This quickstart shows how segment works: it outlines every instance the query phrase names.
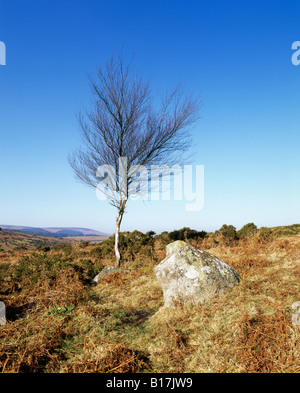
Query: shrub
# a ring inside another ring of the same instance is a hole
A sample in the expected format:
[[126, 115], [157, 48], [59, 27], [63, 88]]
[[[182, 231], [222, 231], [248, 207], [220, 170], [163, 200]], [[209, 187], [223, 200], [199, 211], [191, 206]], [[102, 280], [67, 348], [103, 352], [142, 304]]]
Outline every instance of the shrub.
[[19, 245], [21, 246], [15, 246], [13, 250], [16, 251], [26, 251], [27, 249], [27, 247], [23, 245]]
[[49, 252], [51, 248], [50, 246], [43, 246], [43, 248], [42, 246], [40, 250], [44, 252]]
[[259, 237], [260, 240], [264, 242], [270, 241], [272, 238], [272, 230], [269, 228], [265, 227], [261, 227], [258, 233]]
[[258, 231], [258, 230], [257, 226], [253, 223], [249, 223], [245, 225], [237, 232], [238, 237], [241, 238], [250, 238], [255, 235]]
[[99, 259], [105, 257], [110, 254], [113, 253], [113, 245], [105, 242], [101, 246], [97, 246], [90, 250], [89, 255], [91, 256]]
[[18, 264], [14, 268], [12, 275], [14, 281], [21, 281], [23, 280], [28, 281], [33, 285], [37, 283], [42, 278], [46, 279], [49, 282], [53, 281], [56, 277], [60, 275], [63, 270], [70, 268], [77, 273], [80, 280], [84, 282], [93, 278], [103, 266], [100, 262], [96, 263], [93, 262], [89, 259], [79, 260], [75, 262], [69, 259], [63, 258], [59, 255], [54, 255], [33, 253], [31, 254], [22, 256]]
[[71, 244], [63, 243], [61, 244], [57, 244], [53, 246], [53, 250], [57, 251], [61, 251], [67, 254], [73, 253], [72, 252], [72, 246]]
[[79, 277], [83, 280], [90, 280], [95, 277], [96, 274], [101, 270], [102, 270], [103, 266], [101, 262], [94, 263], [89, 259], [84, 259], [78, 263], [73, 265], [75, 271], [79, 272]]
[[0, 266], [0, 279], [3, 280], [4, 280], [6, 276], [7, 276], [10, 269], [10, 264], [8, 263], [1, 263]]
[[101, 251], [102, 253], [102, 248], [98, 246], [90, 250], [89, 255], [93, 257], [100, 258], [102, 256]]
[[43, 254], [33, 253], [29, 255], [23, 255], [20, 259], [18, 264], [14, 268], [13, 275], [13, 279], [16, 280], [29, 279], [33, 285], [44, 275], [50, 280], [55, 278], [58, 270], [68, 266], [73, 265], [69, 262], [56, 255], [50, 256]]
[[215, 234], [220, 235], [221, 235], [227, 240], [232, 241], [236, 239], [237, 238], [237, 234], [235, 226], [229, 225], [224, 224], [219, 230], [215, 232]]
[[82, 249], [87, 248], [85, 247], [89, 246], [90, 243], [87, 241], [80, 241], [78, 244], [79, 248]]
[[113, 251], [113, 247], [112, 247], [109, 245], [105, 244], [100, 250], [101, 252], [101, 256], [104, 257], [112, 253]]
[[175, 230], [169, 233], [169, 238], [173, 241], [179, 240], [198, 239], [202, 239], [206, 236], [207, 232], [203, 231], [198, 231], [191, 229], [187, 227], [185, 227], [179, 230]]

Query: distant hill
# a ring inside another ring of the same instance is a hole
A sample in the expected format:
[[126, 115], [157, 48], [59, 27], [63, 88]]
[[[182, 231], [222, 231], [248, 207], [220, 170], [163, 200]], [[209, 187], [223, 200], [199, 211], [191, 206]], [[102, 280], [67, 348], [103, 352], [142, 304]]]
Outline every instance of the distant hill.
[[51, 237], [41, 236], [33, 234], [27, 233], [23, 233], [18, 231], [6, 230], [0, 230], [0, 252], [5, 251], [17, 249], [24, 250], [30, 250], [34, 249], [38, 246], [53, 246], [57, 244], [66, 243], [71, 242], [71, 239], [61, 238], [55, 237], [57, 238]]
[[24, 233], [42, 236], [53, 237], [57, 237], [61, 238], [66, 237], [91, 236], [110, 236], [110, 234], [105, 233], [90, 229], [85, 228], [69, 227], [53, 227], [46, 228], [32, 227], [22, 226], [4, 225], [0, 225], [3, 230], [7, 230]]

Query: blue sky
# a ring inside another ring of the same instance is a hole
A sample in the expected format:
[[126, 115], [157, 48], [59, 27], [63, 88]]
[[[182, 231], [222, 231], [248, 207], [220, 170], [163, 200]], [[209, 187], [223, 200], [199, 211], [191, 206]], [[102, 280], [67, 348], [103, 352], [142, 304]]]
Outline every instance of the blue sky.
[[90, 103], [90, 92], [87, 74], [92, 74], [113, 53], [119, 53], [123, 45], [129, 55], [134, 54], [134, 65], [146, 79], [151, 79], [153, 90], [168, 89], [181, 82], [190, 91], [201, 96], [203, 101], [200, 119], [193, 129], [193, 164], [205, 165], [205, 207], [199, 212], [185, 212], [185, 201], [129, 202], [121, 230], [161, 231], [177, 229], [186, 226], [200, 230], [216, 230], [226, 223], [239, 227], [251, 221], [262, 227], [300, 223], [299, 195], [300, 191], [300, 127], [299, 120], [300, 98], [300, 66], [294, 66], [291, 61], [293, 42], [300, 40], [300, 1], [275, 1], [153, 0], [149, 1], [127, 0], [104, 1], [100, 0], [0, 0], [0, 41], [5, 42], [7, 51], [6, 66], [0, 66], [0, 224], [39, 226], [78, 226], [113, 232], [116, 212], [109, 204], [98, 200], [94, 190], [77, 182], [67, 161], [67, 154], [80, 145], [80, 140], [76, 114]]

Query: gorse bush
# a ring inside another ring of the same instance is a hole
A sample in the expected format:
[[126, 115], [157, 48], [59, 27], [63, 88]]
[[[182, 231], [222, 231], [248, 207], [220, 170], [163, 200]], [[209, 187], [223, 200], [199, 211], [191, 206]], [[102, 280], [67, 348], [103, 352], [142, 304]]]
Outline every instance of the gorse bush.
[[78, 247], [81, 249], [83, 249], [89, 246], [90, 243], [87, 241], [81, 241], [78, 243]]
[[[120, 250], [123, 262], [128, 262], [143, 263], [147, 260], [149, 263], [158, 262], [165, 251], [165, 246], [173, 241], [180, 240], [201, 242], [207, 235], [207, 232], [194, 230], [187, 227], [169, 232], [162, 232], [161, 234], [157, 234], [152, 230], [145, 233], [137, 230], [130, 232], [120, 232]], [[89, 255], [100, 260], [105, 259], [113, 262], [114, 258], [114, 235], [96, 246], [89, 251]]]
[[26, 251], [27, 249], [27, 247], [23, 245], [19, 245], [19, 246], [14, 247], [14, 251]]
[[258, 230], [257, 226], [253, 223], [249, 223], [245, 225], [238, 231], [237, 230], [237, 234], [239, 238], [250, 238], [257, 234]]
[[48, 256], [38, 253], [33, 253], [29, 255], [23, 255], [15, 266], [12, 275], [13, 280], [17, 281], [21, 281], [26, 278], [30, 279], [32, 284], [36, 284], [44, 273], [49, 280], [56, 278], [57, 270], [70, 265], [71, 263], [61, 259], [59, 256]]
[[[154, 252], [155, 236], [155, 232], [150, 231], [145, 234], [136, 230], [132, 232], [120, 232], [120, 249], [123, 261], [131, 261], [139, 255], [149, 256], [152, 257]], [[90, 251], [90, 255], [97, 258], [105, 258], [110, 260], [114, 260], [114, 235], [105, 240], [101, 245], [95, 247]]]
[[266, 242], [272, 239], [273, 236], [272, 231], [270, 228], [265, 227], [261, 227], [258, 233], [259, 238], [261, 241]]
[[33, 285], [37, 283], [42, 278], [50, 281], [55, 279], [61, 272], [63, 270], [67, 268], [71, 268], [78, 273], [79, 278], [83, 281], [92, 279], [99, 271], [103, 267], [100, 262], [94, 263], [89, 259], [85, 259], [77, 261], [74, 261], [70, 258], [64, 258], [60, 255], [54, 255], [35, 253], [22, 256], [17, 264], [13, 267], [12, 277], [14, 281], [30, 280]]
[[215, 232], [216, 235], [220, 235], [224, 237], [226, 240], [231, 241], [237, 239], [237, 235], [236, 228], [232, 225], [228, 225], [224, 224], [219, 230]]
[[198, 231], [191, 229], [187, 227], [184, 227], [184, 228], [170, 232], [168, 235], [170, 239], [170, 240], [174, 241], [179, 240], [183, 240], [194, 239], [198, 240], [202, 239], [206, 236], [207, 232], [203, 231]]
[[10, 268], [11, 268], [9, 263], [4, 263], [0, 264], [0, 281], [4, 280], [10, 270]]
[[295, 235], [300, 234], [300, 224], [295, 224], [288, 226], [284, 227], [280, 226], [280, 227], [273, 228], [272, 233], [277, 237], [282, 236]]
[[40, 245], [39, 244], [36, 248], [37, 251], [40, 251], [47, 252], [51, 250], [51, 247], [47, 245], [46, 246]]
[[102, 251], [103, 247], [99, 246], [95, 247], [89, 251], [89, 254], [91, 257], [100, 258], [102, 257]]
[[84, 259], [79, 262], [73, 264], [74, 269], [79, 273], [79, 277], [85, 280], [91, 280], [103, 267], [102, 263], [98, 260], [95, 264], [91, 259]]
[[55, 251], [60, 251], [67, 254], [71, 254], [73, 250], [72, 246], [71, 244], [64, 243], [60, 244], [57, 244], [51, 247]]

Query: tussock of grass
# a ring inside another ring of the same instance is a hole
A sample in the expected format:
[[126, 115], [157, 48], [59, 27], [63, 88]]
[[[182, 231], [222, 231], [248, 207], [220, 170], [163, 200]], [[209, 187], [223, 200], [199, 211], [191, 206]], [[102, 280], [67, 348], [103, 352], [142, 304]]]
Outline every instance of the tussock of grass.
[[271, 238], [264, 241], [257, 235], [231, 244], [214, 242], [211, 236], [199, 241], [191, 240], [194, 245], [214, 254], [236, 269], [243, 280], [238, 286], [207, 303], [201, 305], [168, 309], [163, 306], [162, 291], [153, 273], [153, 268], [164, 256], [164, 247], [157, 240], [147, 244], [147, 252], [137, 253], [135, 259], [131, 254], [124, 266], [130, 273], [114, 273], [104, 278], [96, 285], [91, 285], [91, 278], [104, 266], [112, 263], [111, 255], [97, 246], [97, 252], [90, 246], [58, 246], [32, 252], [23, 250], [16, 253], [2, 253], [0, 260], [0, 300], [5, 302], [7, 310], [7, 324], [0, 327], [0, 371], [5, 372], [117, 372], [121, 373], [140, 372], [290, 372], [295, 373], [300, 371], [300, 328], [292, 323], [293, 303], [299, 300], [300, 256], [300, 235], [291, 235]]

